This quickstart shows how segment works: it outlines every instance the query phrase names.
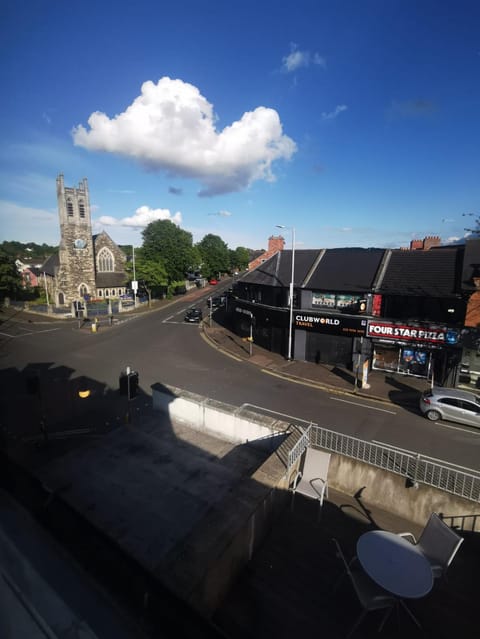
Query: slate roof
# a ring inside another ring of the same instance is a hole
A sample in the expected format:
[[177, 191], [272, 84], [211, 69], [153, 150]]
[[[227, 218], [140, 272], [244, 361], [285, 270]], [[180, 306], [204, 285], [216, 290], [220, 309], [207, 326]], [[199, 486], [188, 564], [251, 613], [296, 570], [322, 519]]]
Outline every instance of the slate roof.
[[378, 270], [385, 253], [385, 249], [371, 248], [341, 248], [337, 249], [326, 249], [305, 287], [309, 289], [344, 292], [367, 292], [371, 290]]
[[40, 269], [42, 273], [45, 272], [48, 276], [54, 277], [56, 270], [59, 266], [59, 254], [57, 253], [48, 257]]
[[[284, 250], [277, 253], [265, 262], [253, 270], [242, 277], [242, 282], [250, 284], [266, 285], [276, 287], [288, 287], [291, 280], [292, 254], [292, 250]], [[312, 267], [320, 251], [317, 249], [303, 249], [295, 251], [295, 268], [294, 277], [296, 286], [301, 286]]]
[[472, 240], [467, 241], [465, 245], [465, 249], [461, 282], [462, 289], [469, 292], [477, 290], [473, 281], [473, 277], [480, 277], [480, 237]]
[[118, 272], [102, 272], [96, 274], [96, 286], [100, 288], [119, 287], [125, 286], [127, 279], [126, 273]]
[[437, 249], [407, 251], [409, 250], [391, 250], [382, 280], [378, 282], [376, 292], [389, 295], [422, 296], [441, 298], [457, 297], [460, 293], [460, 281], [463, 253], [463, 247], [441, 247]]

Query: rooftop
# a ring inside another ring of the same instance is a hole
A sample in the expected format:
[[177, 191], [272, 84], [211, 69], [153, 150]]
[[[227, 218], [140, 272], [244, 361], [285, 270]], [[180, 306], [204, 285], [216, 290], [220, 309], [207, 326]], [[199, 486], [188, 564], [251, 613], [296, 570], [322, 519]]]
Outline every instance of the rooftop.
[[[301, 632], [303, 636], [344, 637], [361, 610], [346, 578], [336, 593], [332, 588], [342, 570], [330, 538], [338, 538], [348, 557], [355, 555], [355, 542], [363, 532], [377, 528], [419, 534], [419, 527], [363, 501], [361, 489], [354, 496], [331, 490], [320, 514], [316, 503], [277, 489], [274, 493], [283, 500], [270, 530], [257, 549], [252, 541], [252, 558], [228, 589], [224, 590], [212, 617], [197, 616], [194, 582], [200, 573], [211, 574], [211, 588], [223, 577], [215, 568], [220, 550], [225, 544], [238, 544], [233, 533], [255, 510], [272, 488], [266, 462], [281, 463], [281, 454], [272, 454], [264, 441], [238, 446], [183, 424], [163, 421], [146, 405], [134, 415], [134, 423], [75, 437], [50, 441], [49, 446], [12, 446], [8, 452], [18, 474], [14, 483], [4, 463], [2, 481], [10, 488], [112, 594], [122, 608], [142, 617], [142, 629], [149, 636], [163, 636], [255, 638], [259, 636], [285, 638]], [[467, 516], [461, 525], [465, 541], [448, 573], [448, 580], [437, 581], [430, 595], [408, 603], [423, 627], [420, 632], [406, 615], [391, 616], [383, 631], [382, 637], [473, 637], [476, 623], [476, 590], [474, 580], [480, 566], [479, 535], [468, 532], [473, 520]], [[379, 622], [378, 613], [369, 613], [355, 636], [371, 638]], [[76, 610], [79, 604], [58, 586], [44, 563], [44, 580]], [[96, 612], [84, 609], [83, 620], [100, 638], [108, 636], [99, 625]], [[261, 528], [261, 519], [253, 518], [252, 536]], [[141, 607], [146, 592], [150, 602], [147, 611]], [[186, 600], [195, 601], [193, 609]]]

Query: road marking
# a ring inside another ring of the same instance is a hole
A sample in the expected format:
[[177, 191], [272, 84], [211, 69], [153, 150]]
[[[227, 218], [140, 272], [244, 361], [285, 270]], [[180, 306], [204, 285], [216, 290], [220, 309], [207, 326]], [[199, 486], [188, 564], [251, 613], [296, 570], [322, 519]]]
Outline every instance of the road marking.
[[243, 403], [238, 410], [242, 410], [245, 407], [249, 407], [270, 413], [276, 415], [283, 417], [287, 417], [289, 419], [297, 421], [302, 422], [309, 425], [313, 424], [317, 426], [314, 422], [283, 413], [266, 408], [261, 406], [255, 405], [248, 403]]
[[[281, 379], [286, 382], [296, 383], [297, 384], [307, 386], [318, 389], [322, 390], [321, 385], [314, 383], [310, 383], [305, 380], [299, 380], [292, 378], [288, 377], [288, 378], [281, 374], [276, 373], [270, 370], [261, 368], [261, 373], [262, 372], [275, 377]], [[248, 361], [249, 360], [243, 360]]]
[[[474, 430], [472, 431], [468, 429], [464, 428], [463, 429], [460, 425], [458, 426], [452, 426], [439, 421], [435, 422], [432, 422], [436, 425], [453, 430], [457, 432], [459, 432], [458, 431], [477, 436], [480, 436], [480, 432]], [[470, 427], [473, 428], [477, 428], [474, 426]]]
[[391, 411], [384, 409], [371, 406], [359, 403], [334, 397], [330, 397], [329, 399], [358, 406], [369, 409], [387, 413], [395, 415], [398, 414], [394, 411]]
[[14, 335], [6, 333], [0, 332], [0, 335], [11, 338], [12, 339], [20, 338], [25, 336], [36, 335], [43, 333], [51, 332], [60, 330], [59, 328], [56, 328], [52, 329], [47, 329], [43, 330], [26, 332], [19, 334]]

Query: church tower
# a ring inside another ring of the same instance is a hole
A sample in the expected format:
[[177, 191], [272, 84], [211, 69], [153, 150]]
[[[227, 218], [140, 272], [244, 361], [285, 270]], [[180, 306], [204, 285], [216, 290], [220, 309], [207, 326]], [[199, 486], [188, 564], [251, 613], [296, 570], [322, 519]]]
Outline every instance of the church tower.
[[83, 299], [85, 295], [96, 296], [95, 259], [92, 235], [89, 193], [87, 180], [85, 177], [77, 188], [73, 187], [65, 187], [63, 174], [59, 174], [56, 181], [59, 217], [61, 234], [59, 252], [59, 266], [57, 278], [57, 296], [56, 302], [60, 305], [69, 304], [74, 301]]

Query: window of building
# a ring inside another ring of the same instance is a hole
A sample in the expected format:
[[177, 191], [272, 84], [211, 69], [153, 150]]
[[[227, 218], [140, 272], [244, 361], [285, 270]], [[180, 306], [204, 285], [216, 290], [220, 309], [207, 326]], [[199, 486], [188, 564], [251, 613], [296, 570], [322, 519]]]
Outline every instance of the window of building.
[[67, 213], [69, 217], [72, 217], [73, 215], [73, 203], [71, 199], [69, 197], [67, 200]]
[[98, 252], [97, 262], [97, 266], [98, 272], [114, 272], [114, 260], [112, 252], [108, 248], [104, 247]]
[[83, 200], [80, 200], [79, 203], [79, 213], [81, 218], [85, 218], [85, 206]]
[[82, 284], [79, 288], [79, 293], [81, 297], [88, 295], [88, 289], [86, 285]]
[[98, 296], [101, 297], [102, 297], [103, 293], [101, 289], [99, 289], [98, 292]]

